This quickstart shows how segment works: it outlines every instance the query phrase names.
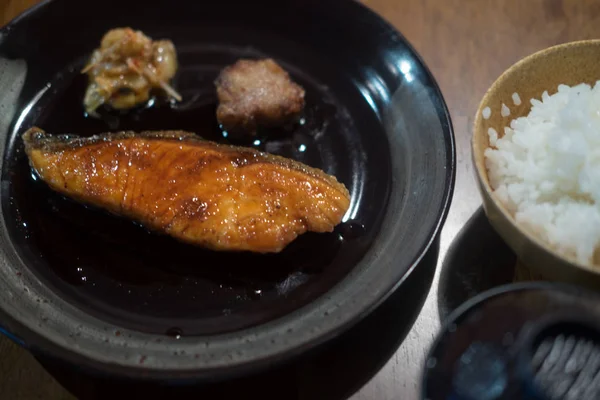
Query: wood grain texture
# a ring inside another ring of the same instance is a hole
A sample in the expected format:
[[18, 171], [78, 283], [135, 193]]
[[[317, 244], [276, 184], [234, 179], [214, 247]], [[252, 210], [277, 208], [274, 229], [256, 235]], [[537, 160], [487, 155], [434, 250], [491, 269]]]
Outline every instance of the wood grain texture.
[[16, 16], [35, 4], [39, 3], [39, 0], [2, 0], [0, 3], [0, 25], [4, 25]]
[[[521, 58], [545, 47], [569, 41], [600, 37], [600, 2], [595, 0], [364, 0], [365, 4], [383, 16], [400, 30], [420, 53], [439, 83], [451, 112], [457, 140], [458, 164], [455, 197], [442, 236], [440, 259], [444, 256], [449, 245], [460, 229], [481, 203], [475, 187], [470, 157], [469, 142], [473, 115], [480, 100], [491, 83], [508, 67]], [[418, 399], [422, 362], [425, 354], [439, 327], [437, 303], [437, 274], [431, 292], [419, 318], [409, 335], [397, 352], [378, 374], [353, 398], [367, 400]], [[0, 398], [29, 399], [43, 398], [51, 400], [69, 398], [31, 356], [5, 340], [0, 340]], [[0, 22], [5, 23], [37, 0], [0, 0]]]
[[34, 357], [17, 345], [10, 341], [4, 337], [0, 337], [0, 399], [29, 400], [71, 400], [76, 399], [68, 392], [36, 361]]
[[380, 14], [402, 32], [424, 59], [439, 84], [450, 110], [455, 131], [457, 150], [457, 171], [455, 191], [452, 205], [442, 233], [438, 269], [427, 300], [409, 335], [395, 354], [375, 377], [356, 394], [353, 400], [368, 400], [419, 399], [424, 358], [440, 327], [439, 312], [438, 285], [445, 254], [465, 224], [481, 206], [481, 200], [476, 186], [470, 151], [470, 140], [475, 111], [486, 90], [502, 72], [521, 58], [549, 46], [570, 41], [600, 37], [600, 3], [594, 0], [365, 0], [364, 3]]

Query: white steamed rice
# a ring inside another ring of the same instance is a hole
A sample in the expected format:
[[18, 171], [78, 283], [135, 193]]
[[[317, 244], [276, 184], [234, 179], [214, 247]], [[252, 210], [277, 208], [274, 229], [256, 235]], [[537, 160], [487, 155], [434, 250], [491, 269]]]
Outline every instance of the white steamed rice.
[[571, 257], [584, 264], [591, 264], [600, 253], [600, 80], [594, 87], [584, 84], [571, 87], [560, 84], [557, 93], [550, 97], [546, 91], [542, 96], [542, 101], [531, 99], [532, 108], [528, 116], [513, 120], [502, 138], [497, 138], [496, 132], [489, 131], [490, 147], [485, 152], [489, 181], [495, 195], [515, 217], [517, 223], [566, 256]]

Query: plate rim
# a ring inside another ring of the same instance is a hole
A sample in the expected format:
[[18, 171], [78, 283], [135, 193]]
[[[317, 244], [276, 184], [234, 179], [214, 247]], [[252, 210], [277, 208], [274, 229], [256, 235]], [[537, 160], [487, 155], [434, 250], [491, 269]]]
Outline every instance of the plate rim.
[[[419, 68], [424, 72], [425, 79], [429, 82], [435, 98], [439, 103], [436, 107], [444, 133], [443, 137], [446, 152], [443, 200], [436, 214], [435, 223], [427, 234], [428, 240], [423, 243], [417, 251], [417, 255], [400, 278], [386, 289], [384, 294], [367, 306], [362, 311], [334, 326], [326, 332], [314, 334], [302, 343], [293, 347], [289, 346], [283, 351], [261, 358], [257, 357], [249, 362], [219, 367], [201, 365], [188, 369], [176, 369], [150, 368], [140, 365], [139, 367], [99, 361], [54, 342], [50, 339], [37, 333], [8, 313], [4, 308], [0, 306], [0, 332], [23, 347], [36, 353], [50, 356], [96, 372], [122, 375], [143, 379], [153, 379], [157, 378], [182, 380], [210, 376], [212, 381], [217, 377], [229, 377], [238, 376], [247, 372], [260, 370], [274, 364], [283, 362], [317, 347], [346, 331], [363, 319], [389, 298], [404, 282], [422, 260], [438, 238], [447, 218], [454, 194], [456, 174], [456, 143], [453, 125], [447, 103], [436, 79], [421, 56], [401, 32], [385, 18], [357, 0], [350, 0], [352, 6], [360, 8], [362, 12], [379, 21], [397, 38], [419, 64]], [[43, 0], [21, 13], [0, 29], [0, 35], [8, 34], [13, 27], [25, 22], [50, 4], [62, 0]], [[3, 330], [3, 325], [12, 328]]]

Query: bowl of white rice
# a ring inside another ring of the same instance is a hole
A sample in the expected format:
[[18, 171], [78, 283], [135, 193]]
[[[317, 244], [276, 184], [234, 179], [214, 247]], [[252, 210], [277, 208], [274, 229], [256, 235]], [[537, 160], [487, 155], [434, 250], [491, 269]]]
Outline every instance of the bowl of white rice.
[[524, 58], [502, 74], [484, 96], [477, 111], [472, 142], [473, 160], [486, 214], [492, 225], [519, 257], [520, 261], [539, 278], [577, 283], [600, 288], [600, 40], [588, 40], [554, 46]]

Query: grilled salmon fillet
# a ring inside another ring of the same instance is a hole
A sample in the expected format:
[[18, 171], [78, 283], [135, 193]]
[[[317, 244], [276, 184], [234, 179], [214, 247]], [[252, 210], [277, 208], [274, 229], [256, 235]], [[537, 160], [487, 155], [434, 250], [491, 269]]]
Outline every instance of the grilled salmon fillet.
[[340, 223], [350, 204], [350, 197], [347, 189], [332, 176], [292, 160], [246, 148], [224, 145], [200, 139], [192, 133], [180, 131], [132, 132], [106, 133], [87, 138], [70, 135], [50, 135], [35, 126], [23, 134], [26, 154], [35, 173], [54, 190], [79, 202], [104, 209], [114, 214], [134, 220], [152, 231], [166, 234], [188, 243], [215, 250], [226, 251], [249, 251], [263, 253], [277, 253], [306, 231], [329, 232]]

